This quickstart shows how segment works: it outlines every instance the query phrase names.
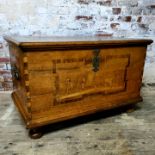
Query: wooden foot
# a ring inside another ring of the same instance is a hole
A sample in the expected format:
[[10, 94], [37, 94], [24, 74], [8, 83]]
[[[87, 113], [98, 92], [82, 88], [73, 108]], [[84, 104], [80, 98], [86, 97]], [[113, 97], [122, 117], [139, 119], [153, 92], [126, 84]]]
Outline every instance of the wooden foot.
[[131, 113], [135, 111], [136, 110], [134, 105], [132, 105], [127, 109], [127, 113]]
[[30, 138], [34, 139], [38, 139], [42, 137], [43, 135], [42, 131], [39, 129], [31, 129], [30, 128], [29, 133]]

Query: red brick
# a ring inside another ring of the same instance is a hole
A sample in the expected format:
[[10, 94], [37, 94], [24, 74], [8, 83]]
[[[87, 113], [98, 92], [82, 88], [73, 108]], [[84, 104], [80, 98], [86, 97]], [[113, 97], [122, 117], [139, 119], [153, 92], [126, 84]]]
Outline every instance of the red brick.
[[87, 4], [87, 5], [91, 2], [88, 0], [78, 0], [78, 3], [83, 4]]
[[96, 35], [96, 36], [101, 37], [112, 37], [114, 35], [111, 33], [105, 33], [98, 31]]
[[137, 18], [137, 22], [139, 22], [139, 24], [142, 20], [142, 17], [141, 16]]
[[111, 23], [111, 25], [110, 25], [112, 29], [116, 29], [118, 25], [119, 26], [121, 24], [118, 23]]
[[121, 13], [121, 8], [114, 8], [112, 9], [113, 13], [113, 14], [117, 15]]
[[124, 16], [124, 21], [127, 22], [131, 22], [132, 17], [130, 16], [126, 16], [125, 18]]
[[0, 70], [0, 74], [3, 74], [10, 73], [10, 70]]
[[112, 2], [112, 0], [104, 0], [106, 1], [101, 0], [103, 1], [98, 1], [97, 4], [106, 6], [110, 6]]
[[121, 20], [127, 22], [131, 22], [132, 17], [130, 16], [123, 16], [125, 17], [120, 16], [119, 15], [118, 20]]
[[1, 57], [0, 59], [0, 63], [4, 62], [5, 63], [6, 63], [10, 62], [10, 59], [5, 57]]
[[76, 16], [76, 20], [81, 20], [79, 19], [88, 20], [92, 20], [94, 18], [91, 16], [84, 16], [78, 15], [80, 16]]

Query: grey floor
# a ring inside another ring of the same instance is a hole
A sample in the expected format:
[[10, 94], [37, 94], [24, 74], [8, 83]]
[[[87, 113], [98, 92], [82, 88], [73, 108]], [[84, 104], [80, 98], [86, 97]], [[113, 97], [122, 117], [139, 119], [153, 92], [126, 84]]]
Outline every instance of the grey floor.
[[30, 139], [27, 134], [28, 132], [25, 128], [24, 124], [12, 101], [9, 93], [0, 93], [0, 155], [155, 155], [155, 88], [155, 84], [151, 84], [143, 86], [142, 90], [142, 94], [144, 101], [137, 104], [135, 112], [129, 113], [125, 111], [113, 111], [90, 116], [91, 117], [85, 117], [81, 119], [76, 119], [76, 120], [49, 126], [45, 129], [48, 129], [45, 134], [41, 139], [35, 140]]

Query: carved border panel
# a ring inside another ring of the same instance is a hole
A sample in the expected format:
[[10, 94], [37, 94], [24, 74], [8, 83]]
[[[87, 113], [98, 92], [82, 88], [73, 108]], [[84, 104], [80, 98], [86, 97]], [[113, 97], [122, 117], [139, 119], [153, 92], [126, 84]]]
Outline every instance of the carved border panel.
[[53, 60], [53, 75], [55, 78], [54, 102], [54, 105], [56, 105], [64, 103], [68, 103], [73, 101], [80, 100], [86, 97], [91, 95], [95, 95], [99, 94], [106, 95], [114, 93], [118, 93], [126, 90], [127, 81], [126, 80], [127, 69], [130, 63], [130, 55], [128, 54], [121, 54], [119, 55], [101, 55], [100, 58], [100, 63], [99, 70], [96, 72], [93, 71], [92, 64], [92, 57], [91, 55], [87, 57], [73, 58], [57, 59]]

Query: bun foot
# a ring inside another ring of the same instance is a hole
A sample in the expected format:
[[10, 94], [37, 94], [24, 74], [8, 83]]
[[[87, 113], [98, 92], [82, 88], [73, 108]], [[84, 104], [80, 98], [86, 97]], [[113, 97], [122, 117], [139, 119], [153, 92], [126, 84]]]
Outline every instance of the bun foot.
[[135, 111], [136, 110], [135, 105], [130, 105], [128, 109], [127, 108], [127, 113], [131, 113]]
[[29, 137], [33, 139], [38, 139], [42, 137], [43, 135], [42, 131], [39, 129], [30, 129], [29, 132]]

